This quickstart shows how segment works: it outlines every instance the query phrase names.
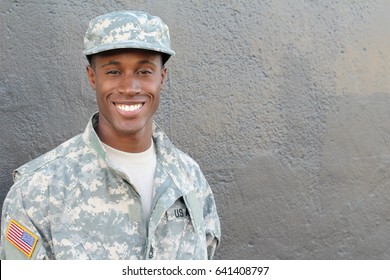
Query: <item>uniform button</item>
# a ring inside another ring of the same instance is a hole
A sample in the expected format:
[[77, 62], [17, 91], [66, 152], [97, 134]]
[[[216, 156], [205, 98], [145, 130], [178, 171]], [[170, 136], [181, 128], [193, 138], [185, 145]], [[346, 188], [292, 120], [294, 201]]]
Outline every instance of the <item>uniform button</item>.
[[149, 259], [152, 259], [154, 255], [154, 250], [152, 246], [151, 245], [149, 252], [149, 256], [148, 254]]

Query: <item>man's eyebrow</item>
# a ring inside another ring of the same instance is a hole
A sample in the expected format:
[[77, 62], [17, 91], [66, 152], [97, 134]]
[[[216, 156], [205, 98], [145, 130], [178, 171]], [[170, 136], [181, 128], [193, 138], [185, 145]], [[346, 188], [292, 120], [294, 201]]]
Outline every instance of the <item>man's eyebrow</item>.
[[136, 63], [140, 65], [149, 64], [153, 65], [157, 66], [158, 65], [154, 62], [150, 60], [146, 59], [144, 60], [139, 61]]
[[101, 68], [103, 68], [107, 66], [114, 65], [120, 65], [120, 62], [118, 61], [112, 60], [114, 61], [110, 61], [102, 65]]
[[[119, 61], [113, 60], [111, 61], [110, 61], [102, 65], [101, 68], [105, 68], [104, 67], [113, 65], [116, 66], [121, 65], [121, 63]], [[137, 62], [138, 65], [142, 65], [149, 64], [157, 66], [158, 65], [154, 62], [150, 60], [146, 59], [145, 60], [141, 60]]]

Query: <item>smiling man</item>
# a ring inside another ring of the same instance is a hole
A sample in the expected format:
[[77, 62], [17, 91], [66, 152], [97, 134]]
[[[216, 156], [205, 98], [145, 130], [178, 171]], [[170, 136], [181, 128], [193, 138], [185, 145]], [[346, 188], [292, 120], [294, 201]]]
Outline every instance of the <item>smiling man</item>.
[[176, 148], [152, 119], [160, 103], [160, 94], [167, 72], [165, 63], [175, 53], [171, 48], [168, 28], [160, 18], [139, 11], [121, 11], [100, 16], [92, 20], [84, 38], [85, 54], [89, 62], [87, 73], [91, 87], [95, 91], [99, 112], [93, 115], [84, 132], [44, 155], [18, 168], [14, 173], [15, 182], [4, 201], [1, 225], [1, 240], [0, 259], [212, 259], [220, 238], [220, 224], [212, 192], [197, 164], [188, 156]]
[[110, 146], [122, 151], [136, 153], [144, 151], [151, 146], [151, 140], [153, 121], [153, 117], [160, 103], [160, 93], [166, 73], [166, 69], [163, 65], [161, 56], [158, 52], [145, 50], [133, 49], [107, 51], [102, 54], [96, 54], [87, 69], [89, 80], [92, 88], [96, 91], [98, 107], [100, 112], [98, 122], [97, 132], [101, 141]]

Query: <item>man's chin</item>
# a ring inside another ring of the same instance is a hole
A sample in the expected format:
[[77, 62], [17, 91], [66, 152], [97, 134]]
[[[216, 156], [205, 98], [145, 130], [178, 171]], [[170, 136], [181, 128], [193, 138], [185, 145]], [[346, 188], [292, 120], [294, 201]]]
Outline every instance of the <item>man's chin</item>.
[[131, 122], [133, 123], [125, 122], [127, 123], [122, 123], [117, 125], [116, 128], [116, 130], [119, 135], [126, 136], [133, 136], [140, 135], [140, 136], [144, 134], [148, 131], [152, 132], [151, 131], [151, 127], [153, 126], [144, 123], [138, 122]]

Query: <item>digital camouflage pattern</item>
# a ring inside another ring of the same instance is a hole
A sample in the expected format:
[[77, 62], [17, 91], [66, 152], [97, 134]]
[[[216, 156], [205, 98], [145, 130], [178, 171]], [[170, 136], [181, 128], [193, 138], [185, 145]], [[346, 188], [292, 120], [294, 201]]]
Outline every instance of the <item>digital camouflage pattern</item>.
[[170, 47], [170, 39], [168, 26], [158, 17], [152, 16], [146, 12], [134, 11], [119, 11], [96, 17], [90, 21], [89, 27], [86, 32], [84, 39], [84, 55], [90, 55], [109, 50], [125, 48], [131, 48], [151, 50], [171, 55], [176, 54]]
[[158, 160], [154, 184], [154, 198], [150, 221], [143, 221], [143, 217], [140, 196], [125, 174], [113, 168], [94, 129], [97, 124], [98, 114], [94, 114], [84, 133], [69, 140], [53, 150], [19, 168], [14, 175], [15, 182], [7, 196], [4, 203], [1, 224], [1, 240], [0, 255], [1, 259], [24, 259], [28, 257], [4, 237], [11, 218], [38, 237], [38, 242], [30, 259], [203, 259], [212, 258], [220, 238], [220, 224], [213, 195], [209, 186], [196, 163], [188, 156], [173, 146], [161, 129], [154, 125], [153, 136]]

